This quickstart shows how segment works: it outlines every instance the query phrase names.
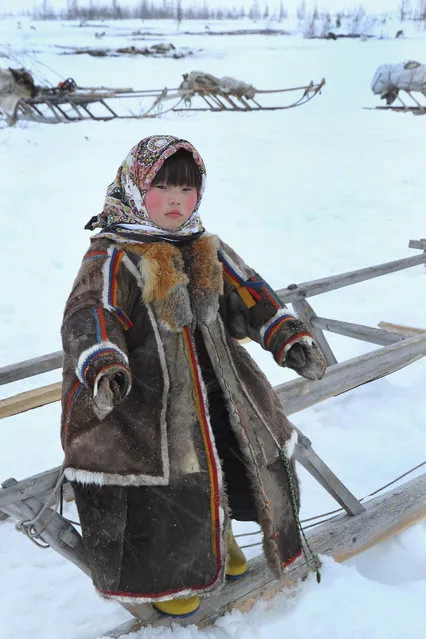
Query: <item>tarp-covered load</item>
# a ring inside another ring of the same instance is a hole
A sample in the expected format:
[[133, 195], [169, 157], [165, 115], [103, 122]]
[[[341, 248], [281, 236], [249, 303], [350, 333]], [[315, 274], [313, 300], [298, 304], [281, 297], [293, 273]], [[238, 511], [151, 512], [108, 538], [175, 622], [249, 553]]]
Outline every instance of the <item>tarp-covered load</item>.
[[392, 104], [397, 97], [399, 90], [420, 92], [426, 96], [426, 65], [415, 61], [411, 60], [396, 64], [384, 64], [378, 67], [373, 77], [371, 88], [374, 94], [379, 95], [384, 99], [388, 105]]
[[238, 97], [253, 98], [256, 93], [256, 89], [251, 85], [231, 77], [226, 76], [218, 78], [210, 74], [199, 71], [193, 71], [187, 74], [182, 75], [184, 79], [178, 89], [180, 96], [189, 101], [196, 93], [214, 93], [219, 92], [228, 95], [233, 95]]

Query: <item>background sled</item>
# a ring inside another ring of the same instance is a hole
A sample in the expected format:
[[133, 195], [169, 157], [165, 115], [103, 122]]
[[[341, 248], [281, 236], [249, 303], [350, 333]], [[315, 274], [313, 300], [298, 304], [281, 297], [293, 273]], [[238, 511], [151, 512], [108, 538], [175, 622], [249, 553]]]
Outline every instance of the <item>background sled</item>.
[[36, 97], [20, 99], [16, 106], [14, 116], [7, 118], [9, 124], [22, 120], [49, 123], [69, 122], [87, 120], [95, 120], [106, 121], [114, 119], [157, 117], [169, 112], [204, 111], [240, 111], [279, 110], [291, 108], [305, 104], [318, 94], [326, 82], [323, 78], [319, 83], [310, 82], [308, 85], [292, 88], [265, 90], [255, 90], [254, 96], [250, 97], [206, 89], [195, 92], [190, 100], [183, 98], [179, 89], [141, 90], [96, 87], [86, 88], [77, 86], [71, 91], [50, 89], [44, 90]]
[[[293, 283], [277, 292], [283, 302], [292, 304], [297, 315], [307, 323], [326, 356], [329, 367], [323, 379], [315, 382], [299, 379], [277, 386], [276, 390], [290, 415], [307, 407], [394, 372], [426, 355], [426, 329], [408, 328], [386, 323], [377, 328], [318, 317], [306, 298], [389, 273], [426, 263], [426, 239], [410, 242], [409, 247], [423, 251], [418, 255], [298, 285]], [[332, 556], [338, 561], [346, 560], [426, 517], [426, 473], [378, 497], [367, 500], [356, 498], [316, 454], [308, 438], [299, 432], [299, 441], [296, 448], [296, 458], [336, 500], [342, 508], [310, 519], [316, 521], [305, 528], [315, 528], [306, 536], [313, 551]], [[86, 574], [90, 574], [81, 537], [72, 524], [52, 507], [61, 486], [71, 493], [69, 484], [64, 483], [60, 467], [18, 482], [14, 479], [4, 480], [0, 494], [0, 512], [19, 520], [18, 529], [39, 545], [48, 545], [82, 569]], [[294, 583], [308, 574], [309, 568], [302, 558], [290, 566], [281, 580], [273, 579], [261, 556], [249, 561], [250, 571], [240, 581], [227, 585], [220, 594], [203, 600], [200, 611], [195, 615], [178, 623], [206, 626], [230, 609], [248, 610], [260, 597], [271, 597], [284, 587]], [[62, 386], [58, 383], [0, 401], [0, 417], [6, 417], [59, 399]], [[61, 367], [62, 353], [58, 352], [0, 369], [0, 385]], [[338, 363], [324, 335], [325, 330], [381, 345], [381, 348], [346, 361]], [[166, 619], [146, 604], [135, 605], [121, 604], [135, 617], [106, 636], [117, 637], [137, 630], [145, 625], [164, 626], [176, 623], [176, 619]], [[406, 473], [368, 496], [373, 496], [401, 479]], [[426, 460], [410, 471], [426, 466]]]
[[399, 104], [394, 103], [372, 107], [363, 107], [370, 110], [385, 110], [403, 113], [412, 113], [415, 115], [426, 115], [426, 99], [423, 95], [423, 103], [413, 95], [413, 91], [409, 91], [400, 89], [395, 99]]
[[[410, 112], [416, 115], [426, 114], [426, 65], [414, 60], [407, 60], [407, 61], [395, 64], [383, 64], [378, 67], [372, 79], [371, 88], [373, 93], [385, 101], [386, 106], [377, 106], [376, 109], [386, 110], [390, 110], [403, 113]], [[418, 97], [414, 97], [414, 92]]]

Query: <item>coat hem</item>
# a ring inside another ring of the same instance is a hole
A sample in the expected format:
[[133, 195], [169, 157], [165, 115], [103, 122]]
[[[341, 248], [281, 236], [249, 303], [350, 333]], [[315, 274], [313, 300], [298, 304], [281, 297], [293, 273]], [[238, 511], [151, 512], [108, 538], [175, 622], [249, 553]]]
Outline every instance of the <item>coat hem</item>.
[[133, 593], [128, 593], [117, 591], [106, 591], [96, 588], [97, 592], [102, 598], [128, 604], [153, 603], [179, 598], [184, 598], [197, 595], [198, 596], [211, 595], [220, 590], [223, 580], [219, 574], [212, 583], [204, 586], [195, 586], [191, 588], [184, 588], [157, 593], [143, 593], [139, 594]]

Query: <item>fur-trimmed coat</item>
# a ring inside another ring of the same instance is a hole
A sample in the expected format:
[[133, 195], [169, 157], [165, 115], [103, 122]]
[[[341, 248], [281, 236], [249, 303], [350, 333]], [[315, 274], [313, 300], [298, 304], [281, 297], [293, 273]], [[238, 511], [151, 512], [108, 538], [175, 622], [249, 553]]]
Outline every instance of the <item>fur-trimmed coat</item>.
[[[298, 509], [298, 489], [292, 456], [297, 438], [272, 387], [238, 340], [248, 336], [270, 351], [279, 365], [284, 365], [287, 351], [296, 341], [309, 346], [313, 342], [304, 325], [282, 305], [267, 284], [216, 236], [206, 235], [176, 244], [160, 241], [136, 244], [118, 244], [106, 238], [94, 238], [81, 266], [65, 308], [62, 330], [64, 354], [62, 412], [62, 439], [65, 455], [66, 476], [73, 483], [94, 583], [101, 595], [129, 602], [151, 601], [215, 592], [223, 583], [226, 559], [223, 530], [229, 515], [221, 468], [209, 420], [207, 395], [197, 358], [193, 330], [200, 331], [216, 377], [225, 398], [231, 424], [241, 448], [254, 499], [268, 563], [276, 576], [302, 551], [294, 511]], [[122, 374], [125, 398], [101, 421], [92, 409], [100, 378], [110, 372]], [[295, 499], [291, 498], [286, 471], [278, 454], [284, 449], [295, 480]]]

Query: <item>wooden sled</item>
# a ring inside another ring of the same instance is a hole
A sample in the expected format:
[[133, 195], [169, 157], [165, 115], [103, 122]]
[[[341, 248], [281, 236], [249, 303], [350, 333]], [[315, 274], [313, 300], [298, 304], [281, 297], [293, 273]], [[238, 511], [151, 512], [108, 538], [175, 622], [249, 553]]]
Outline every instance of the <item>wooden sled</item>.
[[[326, 82], [323, 78], [319, 83], [310, 83], [304, 86], [284, 89], [256, 90], [254, 97], [249, 98], [219, 91], [200, 90], [195, 93], [189, 102], [180, 95], [179, 89], [146, 90], [120, 89], [97, 87], [77, 87], [72, 91], [67, 91], [52, 89], [43, 90], [37, 97], [20, 99], [16, 106], [14, 116], [7, 118], [9, 125], [21, 120], [48, 123], [62, 123], [87, 120], [105, 121], [119, 119], [157, 117], [170, 112], [212, 111], [214, 112], [229, 111], [239, 112], [289, 109], [306, 103], [318, 94]], [[284, 94], [289, 94], [290, 100], [283, 105]]]
[[[370, 110], [376, 109], [392, 111], [402, 113], [411, 113], [415, 115], [426, 115], [426, 104], [419, 101], [413, 94], [414, 92], [401, 89], [394, 94], [391, 99], [393, 101], [386, 100], [387, 104], [373, 107], [363, 107]], [[422, 92], [415, 92], [418, 93], [423, 96]], [[398, 104], [394, 103], [398, 100]]]
[[[297, 315], [306, 322], [326, 356], [329, 366], [323, 379], [315, 382], [300, 378], [275, 387], [288, 415], [387, 375], [404, 367], [426, 355], [426, 329], [405, 327], [381, 322], [381, 329], [318, 317], [306, 298], [383, 275], [426, 263], [426, 239], [410, 242], [409, 246], [422, 252], [418, 255], [302, 284], [292, 284], [276, 292], [283, 302], [292, 304]], [[426, 473], [379, 496], [373, 496], [400, 480], [402, 476], [372, 493], [367, 501], [356, 498], [315, 452], [309, 439], [300, 432], [295, 452], [296, 459], [333, 497], [341, 507], [336, 511], [315, 517], [319, 524], [310, 524], [307, 539], [314, 552], [331, 556], [338, 561], [343, 561], [375, 545], [426, 517]], [[49, 499], [62, 482], [61, 468], [55, 468], [18, 482], [12, 478], [3, 482], [0, 492], [0, 518], [9, 516], [19, 520], [18, 528], [39, 545], [48, 545], [90, 575], [82, 539], [74, 526], [51, 507]], [[245, 612], [260, 598], [270, 598], [282, 589], [307, 577], [308, 569], [303, 557], [291, 565], [280, 580], [273, 579], [262, 556], [249, 561], [249, 573], [239, 581], [227, 584], [219, 595], [203, 599], [200, 609], [194, 616], [180, 620], [164, 617], [147, 604], [132, 605], [120, 603], [134, 618], [105, 635], [114, 638], [134, 632], [145, 626], [168, 626], [174, 623], [208, 626], [220, 616], [234, 608]], [[61, 384], [57, 383], [0, 401], [0, 418], [7, 417], [60, 399]], [[62, 353], [58, 352], [0, 369], [0, 385], [61, 367]], [[323, 330], [378, 344], [382, 347], [344, 362], [338, 363], [324, 335]], [[412, 471], [426, 465], [425, 460]]]

